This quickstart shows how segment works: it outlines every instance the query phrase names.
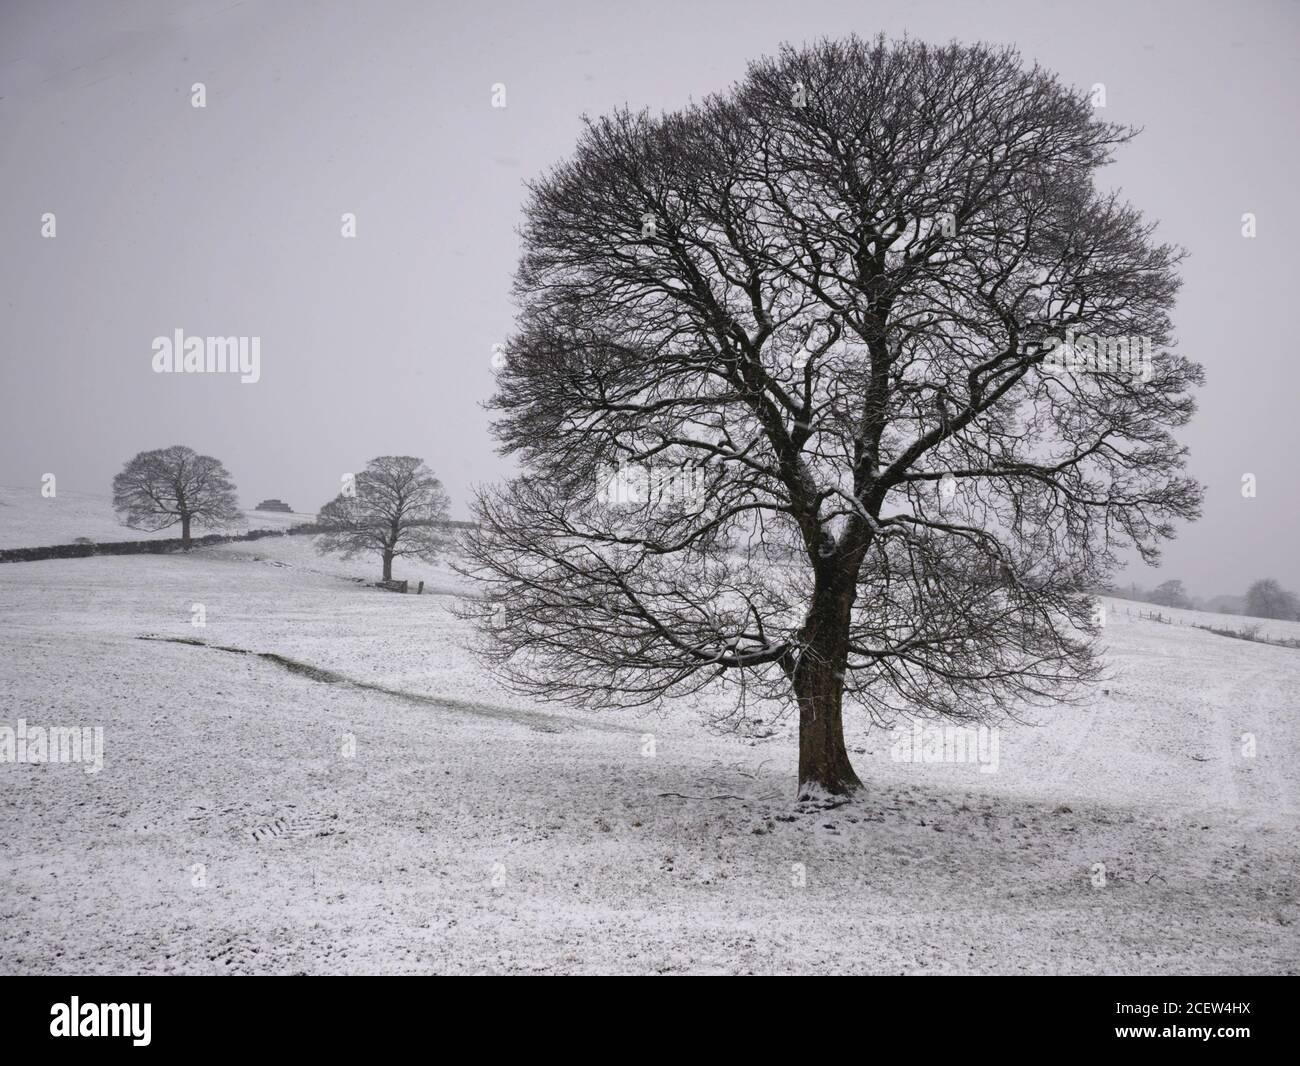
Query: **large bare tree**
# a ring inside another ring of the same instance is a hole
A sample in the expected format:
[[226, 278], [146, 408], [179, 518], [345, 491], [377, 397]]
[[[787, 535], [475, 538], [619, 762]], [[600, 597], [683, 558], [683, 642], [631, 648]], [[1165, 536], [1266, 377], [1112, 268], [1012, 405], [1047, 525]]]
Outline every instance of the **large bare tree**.
[[[760, 59], [729, 93], [661, 117], [622, 111], [588, 122], [573, 157], [530, 185], [516, 293], [521, 309], [493, 398], [502, 450], [520, 461], [523, 475], [478, 497], [479, 530], [468, 539], [469, 568], [487, 583], [480, 611], [493, 666], [519, 688], [598, 706], [652, 703], [712, 686], [731, 686], [730, 710], [756, 695], [798, 705], [800, 791], [842, 794], [860, 787], [842, 738], [845, 698], [882, 723], [902, 712], [980, 723], [1022, 703], [1066, 699], [1097, 672], [1090, 587], [1097, 587], [1127, 547], [1153, 562], [1176, 521], [1197, 516], [1201, 488], [1183, 475], [1184, 452], [1169, 432], [1189, 419], [1200, 368], [1169, 349], [1180, 250], [1157, 241], [1137, 210], [1093, 185], [1095, 174], [1135, 132], [1100, 120], [1087, 97], [1005, 49], [847, 39]], [[610, 471], [634, 471], [636, 492], [608, 492]]]
[[213, 457], [198, 454], [188, 447], [176, 445], [136, 454], [113, 479], [113, 505], [123, 523], [132, 528], [155, 531], [180, 523], [183, 546], [190, 547], [192, 522], [216, 528], [241, 519], [235, 487], [224, 465]]
[[381, 556], [383, 581], [391, 580], [393, 560], [399, 557], [434, 558], [444, 544], [449, 502], [443, 487], [421, 459], [410, 456], [382, 456], [371, 460], [363, 471], [355, 476], [350, 486], [322, 508], [318, 520], [324, 531], [315, 544], [320, 553], [339, 553], [345, 558], [372, 553]]

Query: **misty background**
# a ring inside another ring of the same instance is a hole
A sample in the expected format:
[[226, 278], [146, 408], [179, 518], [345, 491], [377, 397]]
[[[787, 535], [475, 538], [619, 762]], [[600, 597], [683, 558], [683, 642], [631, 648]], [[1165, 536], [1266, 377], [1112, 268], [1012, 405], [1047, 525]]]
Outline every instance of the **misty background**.
[[[268, 496], [313, 513], [375, 454], [420, 455], [445, 482], [455, 518], [465, 518], [471, 485], [508, 476], [512, 465], [496, 455], [483, 402], [493, 392], [492, 347], [512, 331], [511, 285], [524, 183], [571, 152], [582, 116], [626, 105], [666, 111], [729, 85], [752, 59], [781, 45], [850, 33], [1009, 43], [1076, 86], [1105, 85], [1105, 119], [1146, 127], [1101, 177], [1161, 224], [1157, 235], [1190, 250], [1175, 319], [1183, 351], [1207, 367], [1198, 416], [1181, 438], [1191, 447], [1191, 473], [1208, 485], [1203, 519], [1182, 529], [1158, 571], [1135, 565], [1121, 578], [1149, 585], [1181, 577], [1195, 596], [1242, 592], [1258, 576], [1300, 588], [1297, 455], [1300, 379], [1288, 313], [1297, 298], [1296, 113], [1298, 3], [888, 3], [746, 0], [641, 4], [568, 0], [564, 4], [373, 2], [0, 2], [0, 485], [38, 489], [42, 473], [55, 473], [59, 489], [108, 495], [111, 478], [135, 452], [180, 442], [224, 461], [247, 508]], [[179, 328], [192, 336], [260, 336], [261, 381], [242, 385], [237, 375], [154, 374], [151, 341]], [[192, 83], [206, 84], [207, 108], [191, 107]], [[342, 213], [356, 214], [357, 238], [341, 237]], [[57, 238], [41, 237], [43, 213], [57, 215]], [[1243, 213], [1256, 215], [1258, 236], [1242, 238]], [[1257, 498], [1241, 497], [1243, 474], [1257, 477]], [[494, 84], [505, 84], [507, 107], [492, 107]]]

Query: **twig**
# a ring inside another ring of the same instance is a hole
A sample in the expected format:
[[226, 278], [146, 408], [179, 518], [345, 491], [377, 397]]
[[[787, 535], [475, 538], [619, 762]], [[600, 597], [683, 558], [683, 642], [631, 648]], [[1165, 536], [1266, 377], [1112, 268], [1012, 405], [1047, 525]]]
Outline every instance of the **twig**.
[[775, 798], [779, 796], [779, 792], [770, 793], [766, 795], [757, 797], [751, 797], [728, 794], [723, 794], [712, 796], [691, 796], [675, 792], [658, 793], [659, 798], [672, 797], [690, 800], [736, 800], [756, 802]]

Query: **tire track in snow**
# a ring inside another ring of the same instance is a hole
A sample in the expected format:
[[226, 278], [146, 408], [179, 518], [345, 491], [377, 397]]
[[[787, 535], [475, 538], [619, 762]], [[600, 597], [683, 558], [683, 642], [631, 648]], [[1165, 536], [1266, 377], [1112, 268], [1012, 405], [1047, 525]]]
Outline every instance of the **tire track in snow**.
[[170, 637], [146, 634], [137, 636], [139, 640], [183, 645], [261, 658], [291, 672], [318, 682], [343, 688], [375, 692], [400, 700], [476, 716], [516, 722], [544, 732], [555, 732], [557, 727], [619, 733], [638, 734], [644, 731], [610, 723], [584, 720], [562, 715], [554, 715], [447, 697], [438, 697], [409, 692], [351, 678], [346, 675], [319, 667], [272, 652], [260, 652], [233, 646], [213, 644], [197, 638]]

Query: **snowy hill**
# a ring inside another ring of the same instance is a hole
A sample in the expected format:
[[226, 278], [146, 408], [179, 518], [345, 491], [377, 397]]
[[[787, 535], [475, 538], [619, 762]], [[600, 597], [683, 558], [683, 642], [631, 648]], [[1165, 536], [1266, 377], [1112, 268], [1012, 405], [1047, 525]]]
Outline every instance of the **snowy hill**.
[[[179, 537], [179, 526], [155, 532], [133, 530], [121, 524], [113, 510], [110, 497], [61, 490], [52, 498], [43, 498], [38, 488], [0, 487], [0, 549], [48, 546], [73, 543], [79, 536], [98, 542]], [[195, 536], [210, 532], [245, 532], [251, 529], [282, 529], [295, 524], [314, 521], [316, 516], [282, 512], [266, 512], [247, 509], [244, 522], [222, 531], [195, 526]]]
[[1001, 728], [998, 768], [894, 761], [889, 733], [855, 721], [849, 741], [866, 794], [834, 811], [802, 811], [795, 802], [795, 742], [787, 721], [766, 740], [711, 734], [684, 703], [659, 715], [595, 714], [531, 702], [499, 689], [462, 647], [470, 635], [451, 609], [466, 589], [445, 565], [398, 567], [432, 594], [400, 596], [370, 588], [378, 563], [318, 558], [307, 537], [201, 549], [187, 556], [104, 557], [4, 565], [0, 570], [0, 722], [104, 727], [104, 768], [0, 763], [1, 972], [866, 972], [1300, 972], [1297, 872], [1300, 855], [1300, 652], [1140, 619], [1134, 605], [1110, 600], [1105, 637], [1110, 678], [1083, 703]]

